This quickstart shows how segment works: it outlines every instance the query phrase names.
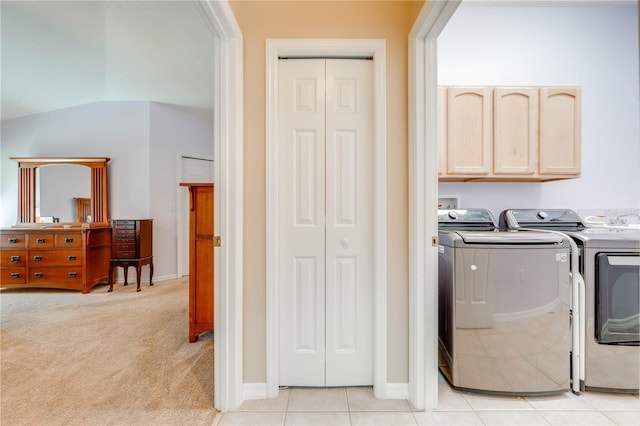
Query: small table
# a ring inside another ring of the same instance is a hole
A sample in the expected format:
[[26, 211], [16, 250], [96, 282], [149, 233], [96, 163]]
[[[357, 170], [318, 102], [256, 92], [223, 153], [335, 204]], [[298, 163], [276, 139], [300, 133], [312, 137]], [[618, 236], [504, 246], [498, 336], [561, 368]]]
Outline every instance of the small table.
[[124, 286], [128, 286], [128, 267], [136, 267], [137, 288], [137, 292], [141, 291], [140, 287], [141, 271], [141, 267], [148, 264], [150, 268], [149, 285], [153, 287], [152, 279], [154, 267], [153, 266], [153, 256], [148, 256], [148, 257], [137, 259], [110, 259], [109, 278], [109, 287], [108, 292], [113, 291], [113, 281], [114, 283], [113, 274], [114, 268], [119, 266], [124, 268]]

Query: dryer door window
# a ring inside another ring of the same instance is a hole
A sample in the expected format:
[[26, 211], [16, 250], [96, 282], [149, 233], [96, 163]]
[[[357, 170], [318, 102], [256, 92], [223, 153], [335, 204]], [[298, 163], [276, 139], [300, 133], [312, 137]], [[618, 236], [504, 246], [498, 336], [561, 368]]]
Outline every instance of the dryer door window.
[[595, 326], [596, 340], [603, 344], [638, 344], [640, 340], [640, 256], [621, 253], [598, 253], [596, 257], [596, 322]]

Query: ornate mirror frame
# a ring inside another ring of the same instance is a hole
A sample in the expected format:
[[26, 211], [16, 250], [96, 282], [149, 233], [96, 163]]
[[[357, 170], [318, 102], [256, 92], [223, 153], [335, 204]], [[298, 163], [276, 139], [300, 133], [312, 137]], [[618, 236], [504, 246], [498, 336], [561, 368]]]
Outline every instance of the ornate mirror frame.
[[110, 159], [105, 157], [32, 157], [10, 157], [10, 159], [18, 162], [19, 181], [18, 200], [18, 223], [35, 223], [36, 191], [36, 169], [41, 166], [59, 164], [80, 165], [90, 167], [91, 177], [91, 210], [92, 224], [101, 225], [109, 225], [108, 192], [108, 177], [107, 164]]

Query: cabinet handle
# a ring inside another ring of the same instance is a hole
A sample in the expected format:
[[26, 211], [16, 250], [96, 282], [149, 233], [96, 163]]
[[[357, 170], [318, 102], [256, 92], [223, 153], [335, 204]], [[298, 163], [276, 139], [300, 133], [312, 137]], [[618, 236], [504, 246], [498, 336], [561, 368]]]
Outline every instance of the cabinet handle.
[[8, 243], [11, 244], [16, 244], [18, 242], [17, 238], [8, 238]]
[[20, 277], [20, 273], [14, 272], [12, 274], [11, 272], [11, 277], [12, 279], [16, 279]]
[[35, 261], [40, 261], [42, 260], [42, 256], [34, 256], [33, 259]]
[[11, 262], [14, 263], [18, 263], [20, 260], [20, 256], [11, 256], [10, 259]]
[[75, 272], [69, 272], [68, 275], [70, 278], [74, 278], [77, 277], [77, 273]]
[[73, 261], [77, 260], [77, 257], [74, 255], [69, 255], [68, 258], [69, 261]]
[[34, 273], [34, 277], [37, 278], [41, 278], [43, 277], [43, 273], [41, 272], [36, 272], [38, 273]]
[[38, 238], [37, 237], [36, 242], [39, 244], [45, 243], [45, 238]]
[[74, 239], [72, 238], [65, 238], [65, 243], [73, 243]]

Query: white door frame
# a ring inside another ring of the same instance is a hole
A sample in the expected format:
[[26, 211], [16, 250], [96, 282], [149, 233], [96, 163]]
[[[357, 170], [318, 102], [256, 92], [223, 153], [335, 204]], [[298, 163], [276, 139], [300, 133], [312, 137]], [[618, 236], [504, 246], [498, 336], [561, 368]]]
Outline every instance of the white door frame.
[[267, 360], [266, 397], [271, 398], [278, 396], [279, 384], [279, 345], [278, 226], [278, 152], [277, 148], [278, 132], [277, 96], [278, 92], [278, 58], [282, 56], [297, 57], [311, 56], [352, 57], [372, 56], [374, 64], [374, 184], [374, 233], [373, 354], [373, 385], [376, 398], [386, 399], [387, 393], [387, 335], [386, 304], [387, 300], [386, 271], [386, 65], [386, 40], [374, 39], [267, 39], [266, 46], [266, 159], [267, 180], [266, 211], [267, 218], [266, 257], [266, 354]]
[[438, 408], [438, 300], [437, 296], [438, 250], [437, 206], [438, 190], [437, 112], [437, 38], [459, 5], [462, 0], [450, 0], [425, 3], [409, 35], [409, 234], [409, 257], [410, 272], [409, 276], [410, 306], [409, 399], [415, 408], [430, 410]]
[[216, 234], [221, 237], [222, 246], [215, 251], [219, 261], [219, 279], [214, 286], [214, 312], [215, 334], [214, 357], [214, 405], [220, 412], [237, 410], [242, 400], [243, 368], [243, 327], [242, 323], [243, 307], [243, 149], [243, 63], [242, 34], [227, 0], [195, 0], [194, 5], [198, 9], [214, 38], [212, 49], [214, 53], [214, 139], [214, 157], [218, 165], [214, 169], [216, 188], [214, 202], [220, 206], [219, 216], [216, 220]]

